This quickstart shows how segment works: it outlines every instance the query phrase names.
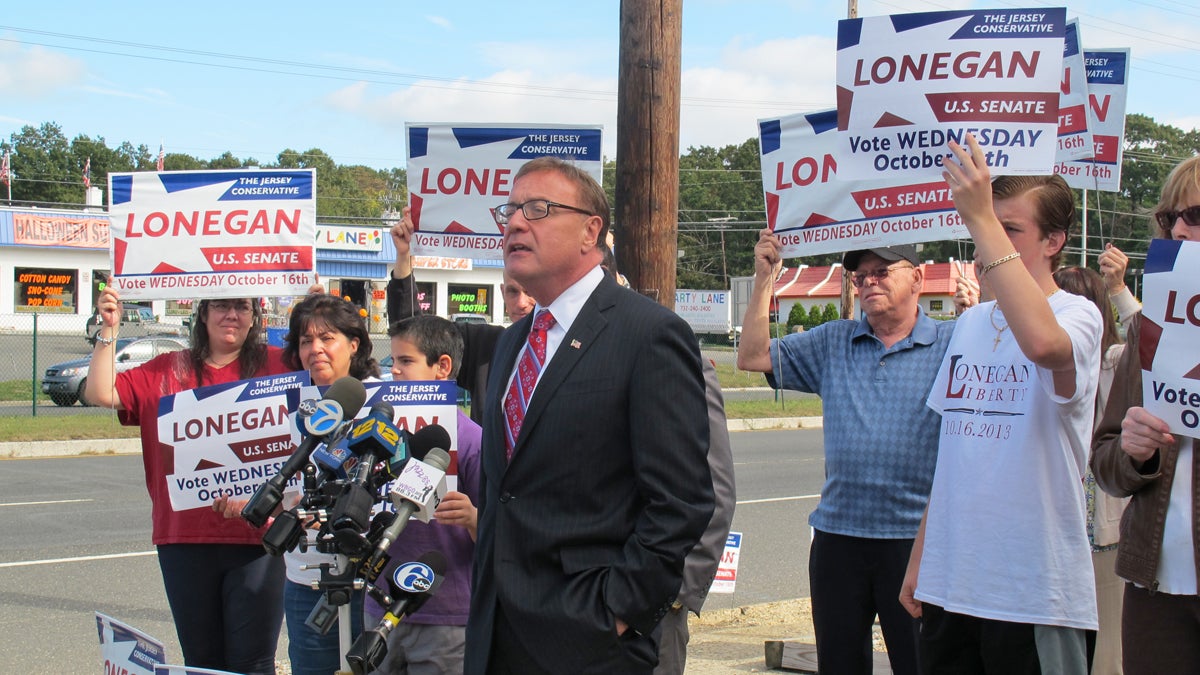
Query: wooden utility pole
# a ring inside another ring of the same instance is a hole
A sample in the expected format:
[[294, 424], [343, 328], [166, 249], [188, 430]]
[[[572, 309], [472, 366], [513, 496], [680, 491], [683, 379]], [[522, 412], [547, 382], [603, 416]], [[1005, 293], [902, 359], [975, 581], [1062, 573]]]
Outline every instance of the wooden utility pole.
[[[841, 291], [840, 314], [842, 319], [849, 319], [854, 318], [854, 293], [850, 279], [848, 274], [843, 270], [842, 286]], [[847, 0], [847, 19], [853, 19], [858, 17], [858, 13], [857, 0]]]
[[614, 222], [618, 264], [634, 289], [673, 309], [676, 287], [677, 227], [678, 210], [681, 23], [682, 0], [622, 0], [620, 10], [620, 39], [617, 124], [617, 144]]

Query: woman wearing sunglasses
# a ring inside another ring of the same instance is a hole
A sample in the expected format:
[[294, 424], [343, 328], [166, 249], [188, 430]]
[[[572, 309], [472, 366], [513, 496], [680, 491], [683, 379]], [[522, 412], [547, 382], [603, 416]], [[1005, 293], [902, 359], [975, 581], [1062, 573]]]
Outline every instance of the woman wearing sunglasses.
[[[1101, 488], [1115, 497], [1132, 497], [1122, 521], [1115, 573], [1126, 580], [1122, 624], [1123, 664], [1125, 673], [1200, 673], [1200, 597], [1197, 586], [1200, 573], [1200, 537], [1196, 537], [1200, 498], [1200, 462], [1196, 458], [1196, 440], [1170, 434], [1166, 422], [1142, 409], [1143, 396], [1139, 344], [1142, 322], [1139, 314], [1128, 327], [1127, 348], [1118, 364], [1110, 398], [1093, 440], [1092, 469]], [[1192, 157], [1176, 167], [1168, 177], [1155, 213], [1156, 237], [1185, 241], [1200, 241], [1200, 157]]]
[[248, 298], [200, 300], [193, 325], [190, 349], [163, 354], [134, 369], [115, 374], [114, 345], [122, 313], [120, 300], [114, 285], [109, 285], [96, 300], [102, 327], [97, 334], [85, 394], [88, 403], [117, 410], [121, 424], [140, 426], [146, 484], [152, 503], [152, 531], [165, 588], [186, 665], [242, 673], [274, 673], [277, 641], [283, 616], [284, 563], [264, 550], [261, 542], [264, 528], [254, 529], [242, 519], [230, 520], [206, 507], [176, 511], [171, 507], [166, 480], [174, 458], [169, 447], [158, 441], [159, 399], [188, 389], [291, 371], [283, 363], [281, 349], [258, 344], [262, 329], [260, 301]]

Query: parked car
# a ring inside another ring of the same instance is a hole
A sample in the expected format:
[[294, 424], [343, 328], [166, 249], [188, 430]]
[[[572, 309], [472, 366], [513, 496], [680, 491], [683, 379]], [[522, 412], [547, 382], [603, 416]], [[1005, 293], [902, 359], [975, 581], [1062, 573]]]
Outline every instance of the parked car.
[[479, 314], [467, 313], [456, 313], [449, 316], [450, 320], [457, 323], [475, 323], [484, 324], [489, 323], [488, 317]]
[[[57, 364], [46, 369], [42, 382], [42, 391], [50, 396], [51, 400], [58, 406], [71, 406], [77, 401], [86, 406], [83, 396], [91, 357]], [[115, 364], [117, 372], [129, 370], [161, 354], [187, 349], [189, 345], [185, 338], [173, 336], [152, 336], [150, 337], [123, 337], [116, 340]]]
[[[123, 337], [142, 337], [150, 335], [186, 335], [186, 330], [183, 326], [165, 323], [158, 321], [151, 308], [137, 305], [125, 305], [123, 309], [120, 333]], [[85, 326], [85, 333], [88, 343], [94, 346], [96, 336], [101, 325], [101, 321], [98, 314], [94, 314], [88, 320]]]

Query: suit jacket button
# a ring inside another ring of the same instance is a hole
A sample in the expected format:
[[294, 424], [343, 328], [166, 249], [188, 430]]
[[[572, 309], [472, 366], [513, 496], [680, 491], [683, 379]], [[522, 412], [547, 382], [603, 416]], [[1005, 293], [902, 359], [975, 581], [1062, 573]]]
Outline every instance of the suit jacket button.
[[502, 503], [507, 503], [514, 498], [509, 492], [505, 492], [500, 495], [499, 500]]

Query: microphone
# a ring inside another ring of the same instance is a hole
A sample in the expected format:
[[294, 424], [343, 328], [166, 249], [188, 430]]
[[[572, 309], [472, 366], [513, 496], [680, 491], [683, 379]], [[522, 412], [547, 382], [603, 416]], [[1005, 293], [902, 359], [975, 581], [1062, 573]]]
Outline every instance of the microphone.
[[362, 406], [366, 399], [366, 392], [361, 382], [355, 378], [348, 376], [335, 381], [326, 392], [324, 397], [316, 403], [311, 414], [303, 418], [302, 427], [308, 434], [275, 475], [257, 489], [242, 510], [241, 516], [253, 527], [262, 527], [282, 500], [284, 489], [293, 476], [304, 468], [313, 452], [322, 441], [336, 432], [349, 412], [351, 418]]
[[[373, 405], [367, 417], [356, 424], [348, 439], [348, 446], [351, 452], [361, 458], [368, 474], [375, 463], [383, 459], [392, 457], [395, 453], [402, 434], [393, 421], [395, 413], [393, 406], [384, 401]], [[360, 477], [364, 472], [360, 470], [355, 477], [356, 482], [364, 482]]]
[[445, 493], [445, 472], [451, 462], [449, 454], [450, 438], [448, 433], [441, 425], [428, 425], [413, 435], [411, 441], [412, 455], [393, 484], [390, 497], [396, 509], [396, 519], [380, 533], [373, 552], [364, 567], [368, 581], [375, 580], [389, 560], [388, 549], [398, 538], [414, 514], [426, 523]]
[[348, 448], [359, 460], [352, 477], [337, 499], [331, 522], [333, 532], [343, 531], [344, 547], [349, 555], [364, 554], [369, 548], [369, 544], [361, 534], [368, 529], [371, 509], [375, 502], [375, 493], [365, 485], [378, 461], [394, 456], [401, 433], [393, 423], [394, 409], [389, 403], [379, 403], [374, 405], [366, 418], [356, 423], [348, 438]]
[[320, 469], [323, 480], [343, 481], [348, 479], [359, 462], [358, 458], [350, 451], [346, 434], [349, 429], [348, 424], [337, 437], [332, 437], [323, 445], [317, 448], [312, 454], [310, 461]]
[[444, 580], [446, 559], [439, 551], [428, 551], [415, 561], [402, 564], [395, 569], [391, 581], [391, 601], [386, 613], [376, 627], [361, 634], [346, 655], [346, 659], [355, 675], [363, 675], [372, 671], [378, 666], [387, 652], [386, 639], [390, 632], [405, 618], [417, 611], [437, 590]]

